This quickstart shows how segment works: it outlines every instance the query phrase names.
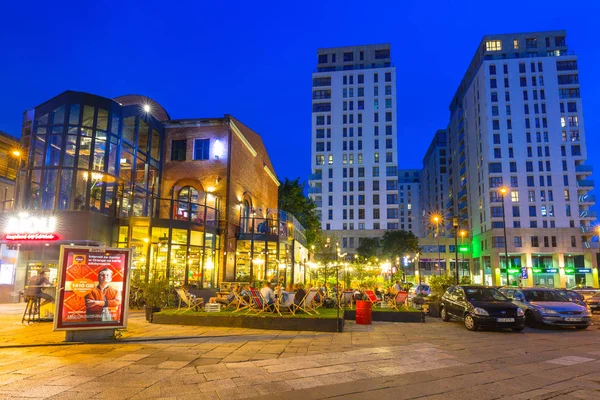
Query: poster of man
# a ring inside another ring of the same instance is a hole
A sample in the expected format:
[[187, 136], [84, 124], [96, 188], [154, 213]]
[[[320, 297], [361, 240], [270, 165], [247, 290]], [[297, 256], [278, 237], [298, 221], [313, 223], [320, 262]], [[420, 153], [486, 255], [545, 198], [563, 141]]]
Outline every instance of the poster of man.
[[62, 246], [59, 270], [59, 292], [55, 322], [55, 330], [77, 330], [119, 328], [125, 328], [127, 320], [127, 303], [129, 287], [130, 258], [131, 254], [129, 249], [120, 249], [97, 247], [69, 246]]

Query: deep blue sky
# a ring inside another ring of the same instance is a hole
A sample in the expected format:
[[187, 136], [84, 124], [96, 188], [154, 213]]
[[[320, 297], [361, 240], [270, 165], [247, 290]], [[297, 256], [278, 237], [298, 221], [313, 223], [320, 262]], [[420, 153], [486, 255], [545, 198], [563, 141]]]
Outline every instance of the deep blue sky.
[[495, 2], [473, 1], [452, 2], [446, 1], [413, 2], [399, 1], [322, 1], [233, 1], [227, 2], [187, 1], [153, 1], [1, 2], [0, 7], [0, 130], [19, 136], [22, 112], [68, 89], [90, 92], [107, 97], [133, 93], [147, 95], [162, 104], [173, 118], [218, 117], [226, 113], [233, 115], [262, 135], [279, 177], [306, 177], [310, 168], [311, 73], [316, 65], [316, 48], [390, 42], [398, 80], [399, 132], [401, 147], [400, 168], [420, 168], [423, 155], [435, 130], [447, 126], [448, 105], [483, 35], [488, 34], [559, 29], [566, 29], [569, 48], [580, 55], [580, 75], [590, 162], [600, 171], [600, 78], [600, 49], [597, 32], [600, 7], [596, 1], [511, 1]]

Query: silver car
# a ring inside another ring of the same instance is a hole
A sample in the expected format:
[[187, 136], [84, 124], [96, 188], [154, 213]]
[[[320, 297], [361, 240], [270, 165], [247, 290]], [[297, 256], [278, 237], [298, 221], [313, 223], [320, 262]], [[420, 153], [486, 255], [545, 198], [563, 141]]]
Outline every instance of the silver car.
[[573, 326], [578, 329], [585, 329], [592, 324], [591, 313], [587, 307], [572, 302], [560, 294], [557, 290], [541, 288], [517, 288], [505, 287], [499, 289], [504, 295], [512, 299], [514, 303], [522, 309], [525, 313], [526, 325], [530, 327], [534, 327], [539, 324], [561, 326]]

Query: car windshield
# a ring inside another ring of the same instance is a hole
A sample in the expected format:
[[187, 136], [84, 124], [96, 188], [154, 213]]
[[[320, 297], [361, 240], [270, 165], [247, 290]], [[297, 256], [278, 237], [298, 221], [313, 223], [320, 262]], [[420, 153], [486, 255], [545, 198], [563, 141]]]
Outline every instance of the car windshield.
[[481, 288], [465, 288], [466, 296], [469, 301], [509, 301], [506, 297], [496, 289], [492, 288], [487, 288], [483, 287]]
[[557, 291], [545, 290], [526, 290], [524, 292], [526, 300], [532, 302], [566, 302], [569, 300]]

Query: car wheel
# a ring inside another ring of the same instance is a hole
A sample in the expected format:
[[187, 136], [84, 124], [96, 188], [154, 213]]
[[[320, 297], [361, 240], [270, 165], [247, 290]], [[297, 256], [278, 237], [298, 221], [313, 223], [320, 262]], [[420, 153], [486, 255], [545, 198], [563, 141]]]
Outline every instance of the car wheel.
[[447, 322], [449, 321], [449, 316], [446, 311], [446, 309], [445, 307], [441, 307], [440, 312], [440, 314], [442, 321]]
[[512, 328], [512, 331], [515, 332], [522, 332], [524, 329], [524, 327], [518, 327], [516, 328]]
[[588, 328], [590, 326], [588, 325], [584, 326], [576, 326], [575, 328], [579, 330], [584, 330]]
[[476, 331], [477, 329], [477, 325], [476, 327], [475, 321], [471, 314], [466, 314], [464, 318], [464, 324], [467, 330], [472, 331]]
[[528, 310], [525, 314], [525, 325], [531, 328], [534, 328], [536, 325], [535, 314], [534, 316], [533, 312]]

